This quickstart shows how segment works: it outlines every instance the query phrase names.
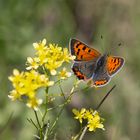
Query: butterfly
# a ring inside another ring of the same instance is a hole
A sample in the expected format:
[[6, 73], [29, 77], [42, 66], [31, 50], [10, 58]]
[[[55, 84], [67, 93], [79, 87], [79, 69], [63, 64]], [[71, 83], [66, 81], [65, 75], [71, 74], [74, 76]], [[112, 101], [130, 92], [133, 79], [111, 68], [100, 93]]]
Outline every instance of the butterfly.
[[70, 50], [71, 55], [77, 56], [76, 57], [72, 66], [72, 70], [79, 80], [89, 81], [91, 82], [93, 86], [100, 87], [107, 85], [110, 81], [113, 76], [120, 71], [120, 70], [123, 66], [125, 62], [124, 58], [118, 56], [114, 56], [107, 54], [103, 54], [103, 56], [100, 52], [93, 48], [87, 47], [89, 46], [80, 41], [76, 39], [71, 39], [69, 44]]

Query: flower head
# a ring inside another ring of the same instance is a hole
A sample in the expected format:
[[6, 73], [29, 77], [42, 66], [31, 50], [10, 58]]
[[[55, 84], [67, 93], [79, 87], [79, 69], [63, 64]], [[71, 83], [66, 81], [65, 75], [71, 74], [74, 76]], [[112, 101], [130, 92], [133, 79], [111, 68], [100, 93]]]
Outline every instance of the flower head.
[[83, 121], [86, 109], [84, 108], [83, 108], [79, 111], [75, 109], [72, 110], [72, 111], [75, 115], [75, 117], [74, 118], [79, 120], [80, 123], [82, 123], [82, 121]]
[[[8, 96], [12, 101], [17, 100], [19, 100], [25, 102], [27, 106], [34, 109], [35, 110], [37, 110], [38, 106], [42, 103], [42, 100], [37, 98], [37, 92], [40, 88], [44, 88], [48, 89], [48, 87], [53, 85], [55, 81], [51, 81], [49, 76], [51, 75], [55, 75], [61, 79], [65, 79], [71, 76], [71, 73], [66, 70], [66, 68], [60, 68], [63, 64], [65, 62], [69, 62], [75, 58], [76, 57], [71, 56], [67, 48], [63, 48], [56, 44], [47, 44], [47, 43], [46, 39], [43, 39], [43, 40], [39, 42], [33, 43], [34, 48], [36, 52], [34, 57], [27, 57], [27, 61], [26, 63], [27, 65], [26, 70], [28, 71], [24, 71], [20, 72], [16, 69], [13, 70], [13, 74], [9, 77], [9, 79], [12, 83], [13, 88]], [[61, 72], [57, 70], [62, 69]]]
[[101, 130], [105, 130], [104, 127], [104, 125], [103, 125], [100, 117], [98, 113], [98, 112], [95, 114], [90, 118], [88, 118], [88, 123], [87, 128], [88, 126], [89, 131], [94, 131], [98, 128], [103, 129]]
[[56, 75], [57, 73], [57, 69], [62, 66], [63, 63], [65, 62], [69, 62], [75, 58], [74, 56], [70, 55], [67, 48], [63, 48], [59, 46], [56, 44], [50, 44], [46, 45], [46, 39], [42, 39], [44, 40], [38, 43], [34, 43], [33, 45], [36, 51], [36, 54], [34, 58], [28, 57], [27, 59], [27, 63], [28, 65], [26, 69], [28, 70], [32, 69], [36, 69], [41, 66], [45, 67], [45, 69], [49, 70], [51, 74], [52, 75]]
[[59, 73], [60, 80], [61, 79], [65, 79], [71, 76], [71, 72], [67, 72], [66, 68], [64, 67]]
[[33, 108], [36, 112], [38, 109], [38, 107], [41, 103], [42, 105], [43, 100], [42, 102], [42, 99], [32, 98], [30, 99], [29, 99], [26, 105], [31, 108]]
[[40, 66], [38, 64], [39, 60], [40, 59], [36, 58], [27, 57], [27, 65], [30, 65], [25, 69], [29, 70], [34, 69], [36, 69]]
[[[14, 89], [11, 91], [9, 96], [8, 97], [12, 100], [22, 100], [22, 96], [26, 96], [29, 100], [30, 101], [34, 101], [32, 100], [37, 98], [36, 97], [36, 91], [41, 88], [44, 87], [52, 86], [54, 82], [49, 80], [49, 79], [46, 75], [42, 74], [39, 73], [34, 70], [24, 72], [20, 72], [16, 69], [13, 70], [13, 75], [9, 77], [9, 79], [12, 83]], [[36, 102], [36, 105], [39, 105], [39, 103], [37, 104]], [[35, 101], [37, 100], [33, 100]], [[31, 107], [33, 107], [32, 105]]]
[[104, 125], [103, 125], [101, 120], [103, 119], [101, 118], [100, 117], [97, 111], [93, 111], [92, 109], [88, 110], [84, 108], [83, 108], [79, 111], [75, 109], [72, 110], [75, 115], [75, 117], [74, 118], [79, 120], [80, 123], [82, 123], [84, 119], [85, 120], [87, 121], [87, 126], [89, 131], [94, 131], [98, 128], [102, 129], [103, 131], [104, 129]]

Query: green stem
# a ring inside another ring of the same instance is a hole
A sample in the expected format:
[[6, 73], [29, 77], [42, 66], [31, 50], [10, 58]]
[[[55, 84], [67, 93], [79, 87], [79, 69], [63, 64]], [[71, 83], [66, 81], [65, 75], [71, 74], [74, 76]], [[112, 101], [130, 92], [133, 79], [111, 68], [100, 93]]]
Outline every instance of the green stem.
[[55, 126], [57, 123], [61, 114], [62, 114], [62, 110], [63, 111], [65, 106], [63, 106], [63, 107], [58, 114], [55, 120], [50, 129], [50, 133], [49, 131], [50, 135], [51, 135]]
[[34, 111], [37, 122], [39, 126], [40, 129], [41, 127], [38, 116], [36, 111]]
[[82, 140], [87, 130], [87, 126], [85, 126], [80, 136], [79, 140]]
[[29, 123], [33, 124], [34, 127], [38, 130], [39, 130], [37, 126], [30, 117], [30, 119], [27, 118], [27, 119]]
[[50, 136], [52, 134], [53, 130], [59, 119], [59, 118], [63, 111], [65, 106], [69, 103], [69, 101], [74, 93], [75, 93], [74, 90], [76, 85], [74, 83], [74, 85], [71, 90], [70, 93], [70, 95], [66, 98], [65, 102], [62, 106], [62, 107], [57, 116], [55, 120], [50, 129], [49, 134]]
[[37, 123], [38, 123], [39, 129], [40, 133], [39, 131], [40, 135], [40, 140], [43, 140], [43, 131], [39, 121], [39, 119], [36, 111], [34, 111]]
[[44, 140], [47, 140], [48, 138], [48, 131], [49, 127], [49, 123], [48, 121], [47, 125], [44, 136]]
[[65, 95], [61, 86], [61, 81], [59, 81], [59, 87], [61, 91], [62, 95], [64, 99], [65, 101], [66, 99]]
[[48, 111], [48, 110], [47, 108], [42, 118], [42, 121], [44, 125], [44, 122], [46, 115]]
[[[113, 90], [116, 86], [115, 84], [107, 93], [104, 97], [100, 102], [96, 108], [93, 114], [94, 115], [95, 115], [97, 110], [98, 110], [105, 100]], [[83, 140], [83, 138], [87, 130], [87, 126], [85, 126], [80, 136], [79, 140]]]
[[48, 102], [48, 96], [47, 95], [49, 91], [49, 87], [46, 87], [45, 91], [46, 93], [46, 106]]

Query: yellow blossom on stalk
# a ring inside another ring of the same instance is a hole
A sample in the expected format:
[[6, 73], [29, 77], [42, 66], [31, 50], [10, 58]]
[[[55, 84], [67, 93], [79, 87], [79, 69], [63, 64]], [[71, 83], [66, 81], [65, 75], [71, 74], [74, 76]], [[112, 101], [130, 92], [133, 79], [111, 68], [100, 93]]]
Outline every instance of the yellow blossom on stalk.
[[75, 109], [72, 110], [72, 111], [75, 115], [75, 117], [74, 118], [79, 120], [79, 121], [81, 124], [84, 118], [84, 114], [86, 110], [85, 108], [82, 108], [81, 111], [79, 111]]
[[84, 115], [84, 119], [86, 119], [91, 120], [89, 119], [93, 118], [93, 112], [92, 114], [91, 110], [86, 110]]
[[88, 123], [87, 128], [88, 126], [89, 131], [94, 131], [98, 128], [103, 129], [101, 130], [105, 130], [104, 127], [104, 125], [102, 124], [100, 116], [99, 116], [97, 112], [94, 116], [93, 114], [93, 117], [89, 119], [88, 118]]
[[60, 80], [61, 79], [65, 79], [71, 76], [71, 72], [67, 72], [66, 68], [64, 67], [59, 73]]
[[42, 39], [44, 40], [38, 43], [33, 43], [33, 45], [36, 51], [35, 58], [30, 58], [30, 56], [27, 60], [27, 64], [28, 64], [27, 70], [33, 69], [37, 69], [39, 66], [43, 66], [45, 68], [50, 71], [51, 75], [56, 75], [57, 73], [57, 68], [58, 68], [65, 62], [70, 62], [71, 59], [72, 61], [75, 57], [70, 55], [67, 48], [63, 48], [55, 44], [50, 44], [46, 45], [46, 39]]
[[29, 63], [29, 66], [25, 69], [29, 70], [34, 69], [36, 69], [40, 66], [38, 64], [39, 60], [40, 59], [36, 58], [27, 57], [27, 66]]
[[36, 49], [38, 54], [44, 52], [42, 51], [46, 50], [46, 46], [45, 48], [46, 43], [46, 39], [43, 39], [41, 42], [37, 43], [38, 42], [34, 43], [33, 44], [33, 45], [35, 49], [35, 51]]
[[78, 119], [81, 124], [83, 120], [86, 120], [87, 122], [87, 126], [89, 131], [94, 131], [98, 128], [102, 129], [103, 131], [104, 129], [104, 125], [101, 123], [103, 123], [102, 120], [104, 119], [100, 118], [100, 117], [97, 111], [93, 111], [92, 109], [88, 110], [84, 108], [82, 108], [81, 111], [79, 111], [75, 109], [72, 110], [75, 115], [75, 119]]
[[41, 103], [42, 105], [43, 100], [42, 102], [42, 99], [32, 98], [30, 99], [29, 100], [26, 105], [31, 108], [33, 108], [36, 112], [38, 109], [38, 107]]
[[[39, 88], [44, 87], [52, 86], [54, 83], [54, 82], [49, 80], [49, 79], [46, 75], [42, 74], [39, 73], [34, 70], [29, 71], [25, 72], [20, 72], [16, 69], [13, 70], [13, 75], [9, 77], [9, 79], [12, 83], [14, 89], [11, 91], [9, 96], [8, 97], [12, 99], [10, 100], [22, 100], [22, 97], [25, 96], [27, 97], [30, 102], [30, 106], [34, 108], [34, 106], [40, 105], [39, 104], [38, 99], [36, 99], [36, 92]], [[32, 102], [32, 106], [31, 104]], [[34, 104], [36, 105], [33, 105]]]

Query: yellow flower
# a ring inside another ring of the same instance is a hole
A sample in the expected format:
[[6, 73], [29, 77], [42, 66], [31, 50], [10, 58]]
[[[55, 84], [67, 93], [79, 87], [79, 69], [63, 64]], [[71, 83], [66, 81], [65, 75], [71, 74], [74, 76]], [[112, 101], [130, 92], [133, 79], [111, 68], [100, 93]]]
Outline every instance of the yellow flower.
[[33, 45], [36, 51], [37, 50], [39, 52], [41, 52], [47, 49], [45, 47], [46, 43], [46, 39], [44, 39], [40, 42], [38, 43], [33, 43]]
[[42, 39], [44, 40], [38, 43], [33, 43], [33, 45], [36, 51], [36, 57], [35, 57], [37, 61], [39, 66], [41, 66], [47, 62], [47, 50], [48, 52], [46, 44], [46, 39]]
[[20, 99], [21, 95], [15, 90], [11, 90], [13, 91], [10, 91], [10, 95], [7, 96], [13, 101], [18, 100], [16, 99]]
[[71, 56], [69, 53], [67, 48], [63, 48], [58, 45], [54, 44], [46, 44], [46, 39], [43, 39], [43, 40], [37, 43], [33, 43], [34, 48], [36, 52], [34, 57], [27, 57], [27, 63], [26, 61], [27, 66], [26, 69], [27, 71], [20, 72], [16, 69], [13, 70], [13, 73], [10, 77], [9, 75], [9, 80], [12, 82], [13, 88], [10, 92], [10, 95], [8, 95], [9, 98], [14, 101], [14, 100], [18, 100], [27, 102], [27, 106], [32, 108], [36, 110], [38, 106], [41, 102], [41, 100], [37, 98], [37, 90], [43, 87], [44, 87], [52, 86], [54, 83], [54, 81], [50, 81], [48, 76], [46, 75], [48, 74], [55, 75], [57, 74], [58, 75], [60, 79], [65, 79], [71, 76], [71, 73], [66, 71], [66, 68], [63, 68], [58, 74], [58, 68], [60, 68], [63, 64], [65, 62], [69, 62], [74, 59], [74, 56]]
[[42, 99], [33, 98], [29, 99], [29, 100], [26, 105], [31, 108], [32, 108], [36, 111], [38, 111], [38, 106], [42, 104], [43, 100], [42, 102]]
[[87, 110], [86, 110], [84, 115], [84, 119], [90, 120], [89, 119], [93, 118], [93, 115], [91, 111]]
[[38, 64], [39, 60], [40, 59], [36, 58], [27, 57], [27, 65], [30, 65], [25, 69], [29, 70], [34, 69], [36, 69], [40, 66]]
[[82, 108], [81, 111], [79, 111], [75, 109], [72, 110], [75, 115], [75, 117], [74, 118], [79, 120], [79, 121], [81, 124], [83, 120], [86, 120], [87, 122], [87, 126], [89, 131], [94, 131], [98, 128], [103, 129], [101, 130], [106, 130], [104, 128], [104, 124], [103, 126], [102, 121], [104, 119], [100, 118], [100, 117], [97, 111], [93, 111], [92, 109], [88, 110], [84, 108]]
[[8, 77], [11, 82], [13, 83], [13, 87], [15, 87], [20, 81], [23, 76], [23, 75], [22, 71], [21, 73], [16, 69], [14, 69], [13, 72], [13, 76], [10, 76]]
[[75, 57], [70, 55], [70, 53], [69, 53], [67, 48], [63, 48], [55, 44], [50, 44], [46, 45], [46, 39], [42, 39], [44, 40], [38, 43], [33, 43], [33, 45], [36, 51], [35, 57], [34, 58], [28, 57], [27, 60], [28, 67], [26, 68], [27, 70], [36, 69], [40, 66], [42, 66], [46, 68], [46, 69], [50, 71], [51, 75], [56, 75], [57, 73], [57, 69], [62, 66], [63, 63], [65, 62], [69, 62], [75, 58]]
[[50, 61], [49, 59], [48, 61], [45, 65], [46, 69], [49, 69], [51, 74], [54, 75], [58, 74], [57, 73], [56, 69], [60, 67], [61, 66], [63, 62], [61, 61], [53, 60], [53, 57]]
[[82, 108], [81, 111], [79, 111], [75, 109], [72, 110], [72, 111], [75, 115], [75, 117], [74, 118], [79, 120], [80, 123], [82, 123], [84, 116], [84, 114], [86, 110], [85, 108]]
[[64, 48], [63, 51], [63, 60], [67, 62], [70, 62], [70, 60], [73, 60], [77, 57], [75, 56], [70, 55], [67, 48]]
[[65, 67], [62, 69], [63, 70], [59, 72], [59, 75], [60, 79], [65, 79], [71, 76], [71, 72], [67, 72], [66, 68]]
[[87, 126], [89, 131], [94, 131], [98, 128], [103, 129], [101, 130], [105, 130], [104, 127], [104, 125], [102, 124], [100, 116], [99, 116], [97, 112], [94, 116], [93, 114], [93, 117], [89, 119], [88, 120], [88, 125]]
[[23, 72], [20, 73], [18, 70], [14, 69], [13, 71], [13, 75], [9, 77], [9, 80], [12, 82], [13, 86], [14, 89], [10, 92], [9, 98], [14, 101], [15, 100], [17, 100], [22, 99], [23, 95], [27, 97], [27, 98], [34, 103], [33, 101], [34, 101], [38, 100], [36, 98], [36, 92], [39, 88], [51, 86], [55, 83], [54, 82], [49, 80], [49, 79], [46, 75], [42, 74], [39, 73], [34, 70]]

